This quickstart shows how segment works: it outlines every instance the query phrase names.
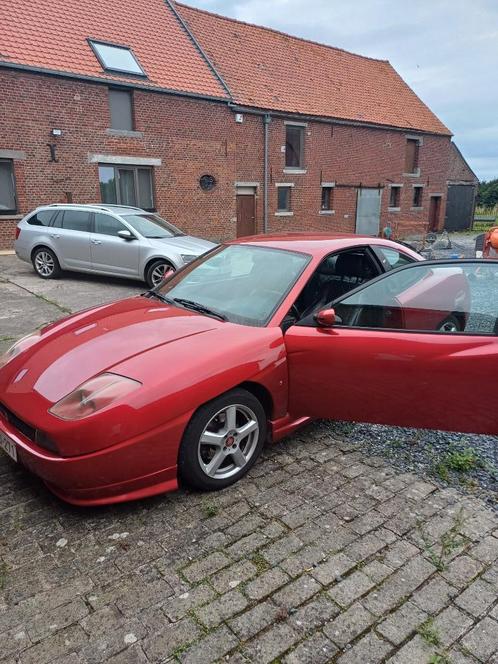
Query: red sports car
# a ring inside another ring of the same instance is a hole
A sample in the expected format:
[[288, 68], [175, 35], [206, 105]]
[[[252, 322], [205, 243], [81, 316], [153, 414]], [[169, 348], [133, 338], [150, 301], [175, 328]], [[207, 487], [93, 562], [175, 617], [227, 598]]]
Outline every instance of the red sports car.
[[42, 478], [57, 495], [73, 504], [96, 505], [135, 499], [175, 489], [179, 480], [199, 489], [222, 489], [242, 477], [254, 464], [266, 439], [277, 440], [314, 418], [330, 418], [496, 434], [495, 389], [488, 363], [497, 359], [497, 301], [492, 282], [484, 273], [493, 261], [427, 262], [408, 248], [386, 240], [354, 236], [292, 235], [251, 237], [223, 245], [174, 274], [155, 289], [139, 296], [80, 312], [20, 340], [0, 358], [0, 448]]

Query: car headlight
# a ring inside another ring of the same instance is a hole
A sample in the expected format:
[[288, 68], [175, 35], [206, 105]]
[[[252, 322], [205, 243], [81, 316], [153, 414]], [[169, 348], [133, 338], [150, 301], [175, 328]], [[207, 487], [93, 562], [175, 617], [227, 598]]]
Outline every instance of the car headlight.
[[25, 336], [19, 340], [6, 351], [0, 355], [0, 368], [4, 367], [4, 366], [22, 352], [27, 349], [39, 340], [40, 332], [36, 332]]
[[197, 257], [196, 255], [184, 254], [180, 256], [181, 257], [184, 263], [188, 263], [196, 259]]
[[50, 408], [50, 413], [64, 420], [78, 420], [90, 416], [133, 391], [141, 386], [141, 382], [112, 373], [104, 373], [85, 382]]

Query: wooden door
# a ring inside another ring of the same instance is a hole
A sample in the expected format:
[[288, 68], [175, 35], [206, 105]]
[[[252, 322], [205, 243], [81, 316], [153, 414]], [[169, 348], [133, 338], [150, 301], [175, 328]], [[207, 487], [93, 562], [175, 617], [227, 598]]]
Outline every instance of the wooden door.
[[430, 198], [429, 219], [429, 232], [437, 232], [439, 225], [440, 212], [441, 202], [441, 196], [433, 196]]
[[237, 237], [248, 236], [256, 233], [255, 222], [255, 198], [254, 194], [239, 194], [236, 196], [237, 202]]

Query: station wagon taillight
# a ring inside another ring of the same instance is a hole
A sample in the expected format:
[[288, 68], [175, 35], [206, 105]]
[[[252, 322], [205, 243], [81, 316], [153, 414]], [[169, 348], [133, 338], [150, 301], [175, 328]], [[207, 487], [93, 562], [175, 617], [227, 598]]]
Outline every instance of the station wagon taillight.
[[21, 229], [18, 225], [16, 228], [15, 238], [16, 240], [19, 238], [21, 231]]

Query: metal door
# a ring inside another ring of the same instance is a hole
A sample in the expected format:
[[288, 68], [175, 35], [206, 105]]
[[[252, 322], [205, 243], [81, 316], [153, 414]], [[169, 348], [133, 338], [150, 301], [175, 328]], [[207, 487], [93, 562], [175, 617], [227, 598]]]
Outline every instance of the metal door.
[[357, 197], [356, 233], [364, 235], [379, 236], [380, 224], [381, 195], [382, 190], [378, 188], [359, 188]]
[[444, 229], [450, 231], [466, 230], [471, 228], [473, 219], [476, 188], [474, 185], [448, 185], [448, 191]]

